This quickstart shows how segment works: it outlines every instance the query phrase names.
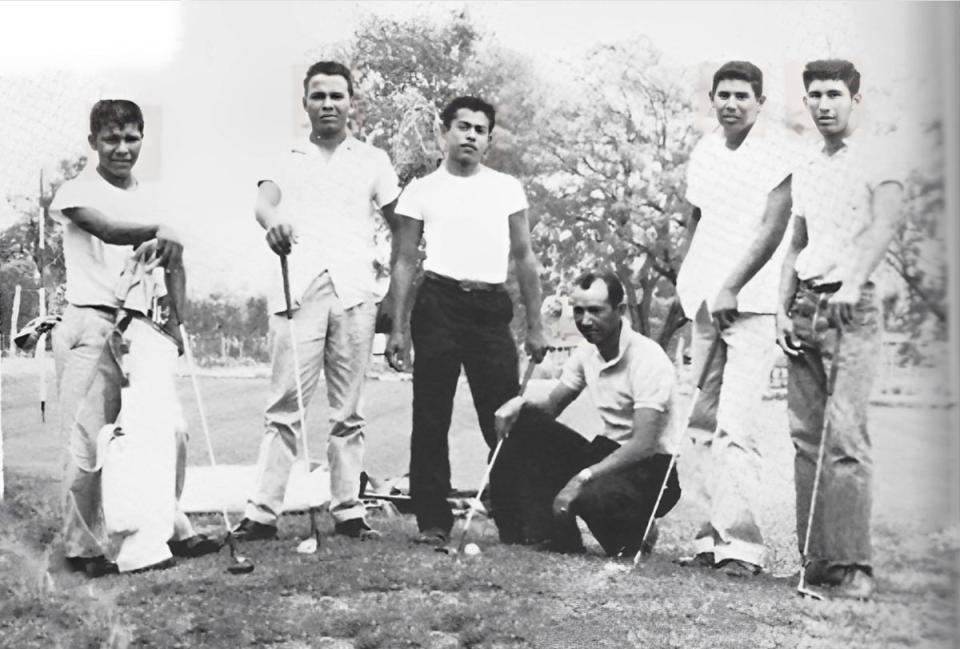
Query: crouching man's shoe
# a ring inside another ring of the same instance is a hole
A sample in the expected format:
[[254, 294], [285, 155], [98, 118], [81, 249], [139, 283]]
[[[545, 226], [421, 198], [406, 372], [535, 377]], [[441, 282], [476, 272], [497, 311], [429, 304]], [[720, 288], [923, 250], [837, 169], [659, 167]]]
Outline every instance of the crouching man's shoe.
[[92, 557], [67, 557], [66, 562], [68, 566], [72, 571], [85, 573], [89, 578], [98, 578], [107, 575], [112, 575], [119, 574], [119, 570], [117, 564], [108, 560], [103, 555]]
[[265, 524], [245, 518], [233, 529], [232, 534], [233, 538], [239, 541], [249, 541], [268, 540], [276, 538], [277, 534], [277, 526]]
[[177, 557], [186, 558], [194, 558], [219, 552], [223, 545], [223, 541], [218, 539], [211, 538], [202, 534], [196, 534], [188, 538], [168, 542], [168, 546], [172, 554]]
[[746, 561], [735, 559], [728, 559], [717, 563], [715, 567], [728, 576], [736, 578], [749, 578], [760, 574], [762, 570], [761, 566]]
[[366, 521], [362, 518], [356, 518], [335, 523], [334, 534], [362, 540], [372, 540], [381, 538], [382, 534], [368, 525]]

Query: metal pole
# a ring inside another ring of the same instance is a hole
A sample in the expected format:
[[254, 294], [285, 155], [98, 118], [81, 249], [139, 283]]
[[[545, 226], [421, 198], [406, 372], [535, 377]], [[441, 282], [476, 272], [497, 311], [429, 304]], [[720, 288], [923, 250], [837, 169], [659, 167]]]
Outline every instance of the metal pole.
[[[43, 179], [43, 171], [41, 168], [40, 173], [38, 204], [40, 208], [38, 216], [38, 251], [37, 264], [39, 277], [38, 306], [39, 316], [42, 322], [46, 315], [46, 297], [44, 277], [45, 231], [47, 208], [44, 204]], [[46, 369], [45, 362], [46, 334], [41, 334], [38, 340], [35, 355], [39, 363], [39, 394], [41, 421], [45, 423], [45, 415], [47, 395]]]

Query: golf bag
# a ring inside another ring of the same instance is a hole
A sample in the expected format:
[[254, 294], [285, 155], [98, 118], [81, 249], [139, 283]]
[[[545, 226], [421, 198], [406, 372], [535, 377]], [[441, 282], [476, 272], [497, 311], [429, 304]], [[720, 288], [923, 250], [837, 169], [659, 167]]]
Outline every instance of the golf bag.
[[178, 453], [186, 428], [175, 390], [175, 375], [179, 341], [164, 330], [169, 310], [164, 308], [166, 293], [163, 269], [147, 271], [142, 263], [132, 263], [124, 272], [117, 294], [125, 301], [108, 344], [109, 362], [116, 362], [122, 371], [121, 410], [116, 422], [104, 426], [99, 435], [97, 458], [102, 471], [101, 486], [106, 530], [117, 550], [116, 562], [121, 571], [137, 570], [164, 561], [172, 556], [166, 542], [173, 537], [177, 518], [176, 492]]

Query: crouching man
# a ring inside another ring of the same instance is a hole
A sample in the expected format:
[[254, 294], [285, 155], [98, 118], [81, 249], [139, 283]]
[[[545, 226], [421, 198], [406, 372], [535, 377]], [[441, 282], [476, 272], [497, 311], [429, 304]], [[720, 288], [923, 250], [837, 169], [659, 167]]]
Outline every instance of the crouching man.
[[[494, 415], [498, 436], [506, 438], [491, 477], [490, 495], [501, 540], [510, 543], [538, 544], [558, 552], [584, 552], [582, 540], [575, 517], [582, 517], [608, 556], [632, 555], [642, 548], [649, 553], [655, 541], [654, 527], [644, 543], [644, 534], [666, 474], [675, 445], [671, 415], [676, 379], [669, 357], [655, 342], [632, 330], [625, 319], [624, 287], [613, 273], [586, 273], [577, 279], [571, 298], [576, 326], [587, 341], [577, 347], [564, 367], [558, 383], [545, 399], [534, 401], [521, 396], [509, 400]], [[591, 442], [555, 419], [587, 387], [605, 427]], [[661, 517], [670, 511], [680, 498], [680, 484], [674, 467], [655, 515]]]

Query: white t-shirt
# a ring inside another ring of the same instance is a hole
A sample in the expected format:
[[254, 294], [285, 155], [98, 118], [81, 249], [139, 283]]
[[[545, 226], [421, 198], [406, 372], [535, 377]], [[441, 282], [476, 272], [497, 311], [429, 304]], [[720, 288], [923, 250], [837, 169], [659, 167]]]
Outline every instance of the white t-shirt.
[[[711, 306], [719, 290], [756, 238], [765, 210], [769, 193], [794, 171], [798, 160], [798, 147], [784, 138], [768, 138], [752, 131], [736, 150], [727, 148], [722, 130], [704, 136], [691, 153], [687, 171], [687, 200], [701, 209], [701, 217], [678, 276], [677, 289], [685, 313], [692, 318], [704, 301]], [[741, 290], [738, 296], [738, 310], [742, 312], [773, 313], [776, 309], [780, 270], [784, 254], [789, 243], [789, 236], [785, 235], [772, 257]]]
[[413, 180], [403, 192], [395, 210], [397, 214], [423, 221], [426, 250], [424, 269], [460, 280], [502, 283], [507, 279], [510, 249], [509, 216], [527, 208], [528, 204], [521, 185], [516, 178], [481, 165], [476, 173], [468, 177], [454, 176], [443, 165], [423, 178]]
[[808, 243], [798, 256], [795, 266], [799, 279], [826, 283], [844, 280], [849, 265], [855, 261], [856, 255], [852, 253], [859, 248], [857, 239], [872, 223], [872, 200], [876, 188], [885, 181], [904, 182], [906, 175], [897, 152], [885, 148], [883, 139], [857, 135], [844, 141], [844, 147], [828, 156], [823, 148], [819, 148], [798, 168], [793, 186], [793, 213], [805, 219], [808, 238]]
[[[676, 374], [669, 358], [662, 348], [652, 340], [631, 329], [629, 324], [625, 319], [622, 323], [618, 355], [610, 361], [605, 361], [594, 344], [585, 341], [576, 347], [562, 370], [559, 382], [579, 394], [587, 388], [604, 424], [603, 436], [622, 444], [634, 436], [633, 414], [636, 409], [647, 408], [671, 414], [662, 432], [658, 437], [655, 448], [657, 453], [673, 454], [676, 450], [678, 434], [673, 419], [673, 408], [676, 386]], [[650, 434], [650, 431], [637, 431], [641, 434]]]
[[[377, 256], [374, 237], [379, 208], [393, 201], [400, 193], [398, 178], [385, 151], [349, 136], [327, 158], [311, 141], [296, 142], [282, 155], [268, 164], [257, 181], [269, 180], [277, 184], [281, 191], [280, 214], [292, 224], [298, 239], [288, 258], [292, 299], [295, 307], [313, 280], [327, 270], [345, 309], [378, 297], [375, 263]], [[273, 264], [275, 278], [270, 284], [268, 303], [271, 314], [281, 312], [285, 307], [279, 261]]]
[[156, 213], [157, 197], [138, 182], [128, 189], [121, 189], [105, 181], [96, 170], [96, 164], [90, 164], [75, 178], [64, 183], [58, 190], [51, 205], [51, 217], [63, 225], [63, 244], [66, 269], [66, 299], [71, 304], [79, 306], [121, 306], [115, 293], [117, 284], [126, 262], [132, 255], [133, 247], [107, 244], [82, 229], [61, 213], [63, 209], [85, 207], [95, 209], [109, 219], [145, 224], [157, 222]]

